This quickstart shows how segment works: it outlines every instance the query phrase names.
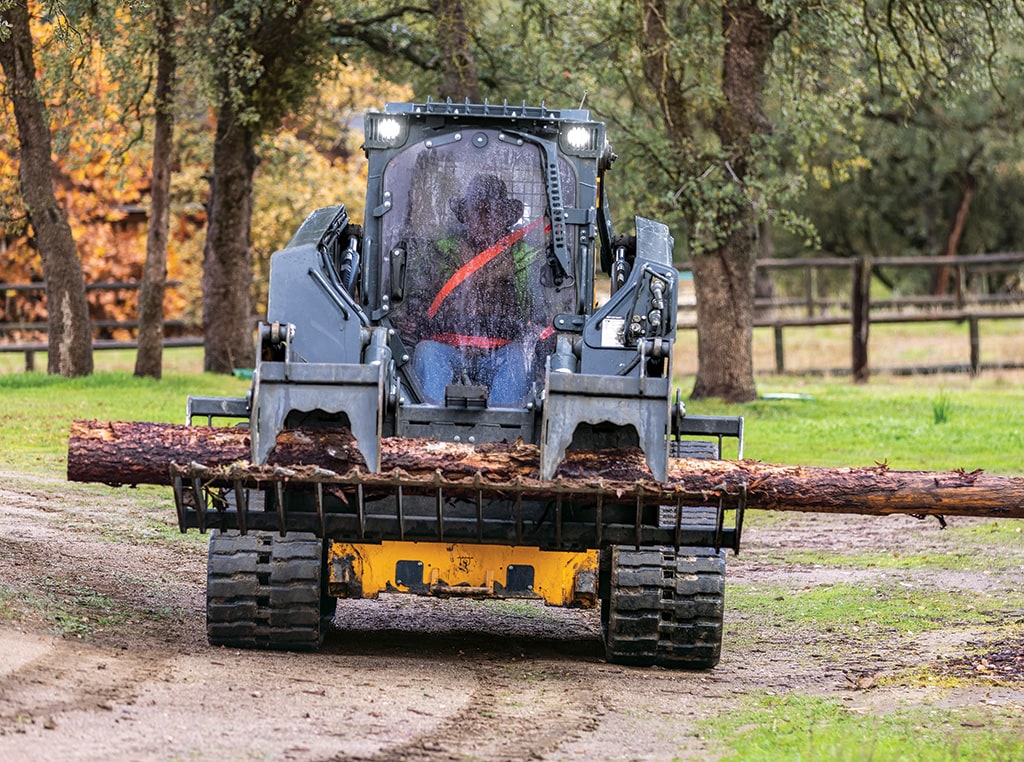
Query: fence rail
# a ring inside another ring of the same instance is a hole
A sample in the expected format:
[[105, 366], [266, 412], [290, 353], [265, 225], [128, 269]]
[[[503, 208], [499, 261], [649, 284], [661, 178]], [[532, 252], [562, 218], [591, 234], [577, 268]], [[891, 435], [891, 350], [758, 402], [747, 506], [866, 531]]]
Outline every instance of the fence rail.
[[[783, 338], [785, 329], [849, 325], [851, 330], [851, 375], [856, 379], [866, 378], [869, 372], [868, 338], [871, 324], [905, 324], [939, 322], [967, 323], [969, 331], [969, 345], [966, 362], [936, 367], [888, 368], [898, 372], [934, 372], [938, 370], [964, 370], [976, 375], [982, 368], [981, 358], [982, 324], [987, 321], [1024, 320], [1024, 251], [973, 255], [858, 258], [821, 257], [797, 259], [767, 259], [758, 261], [757, 267], [771, 273], [786, 270], [802, 270], [801, 287], [784, 296], [756, 297], [754, 327], [772, 329], [776, 373], [787, 373]], [[0, 284], [3, 311], [0, 315], [0, 352], [24, 352], [27, 370], [34, 369], [34, 354], [48, 350], [46, 342], [37, 338], [29, 340], [9, 339], [17, 332], [47, 333], [46, 321], [4, 320], [15, 297], [34, 292], [44, 294], [44, 284]], [[872, 300], [870, 285], [883, 269], [913, 268], [939, 274], [946, 279], [951, 293], [932, 295], [923, 294], [890, 296]], [[165, 322], [165, 346], [201, 346], [203, 342], [198, 326], [178, 320]], [[696, 315], [692, 298], [680, 293], [679, 328], [696, 328]], [[87, 284], [87, 292], [138, 290], [142, 286], [137, 280]], [[95, 333], [118, 329], [137, 330], [137, 320], [98, 320], [91, 323]], [[118, 340], [98, 337], [92, 342], [95, 350], [138, 348], [136, 339]], [[1017, 287], [993, 293], [990, 279], [998, 275], [1016, 277]], [[827, 285], [837, 280], [824, 275], [838, 270], [840, 282], [846, 281], [846, 292]], [[999, 367], [1014, 368], [1022, 365], [1007, 362]], [[179, 286], [179, 282], [168, 282], [168, 287]]]
[[[850, 372], [855, 380], [864, 380], [870, 372], [868, 339], [871, 325], [946, 322], [966, 323], [970, 331], [965, 362], [934, 366], [911, 366], [886, 369], [897, 372], [928, 372], [965, 370], [973, 375], [981, 371], [981, 326], [984, 321], [1024, 320], [1024, 251], [976, 255], [857, 258], [820, 257], [816, 258], [758, 260], [757, 267], [771, 274], [783, 270], [803, 270], [801, 290], [783, 297], [759, 297], [755, 299], [755, 328], [772, 328], [776, 373], [787, 373], [783, 338], [786, 328], [849, 325], [851, 330], [851, 355]], [[925, 270], [946, 279], [951, 293], [936, 295], [903, 295], [871, 299], [871, 283], [882, 273], [882, 268]], [[825, 287], [823, 273], [845, 270], [846, 293]], [[696, 328], [696, 314], [692, 304], [681, 301], [679, 319], [680, 328]], [[997, 292], [991, 290], [991, 279], [997, 275], [1016, 277], [1016, 289]], [[1022, 367], [1020, 363], [1007, 362], [998, 364], [1005, 369]]]
[[[34, 371], [36, 354], [48, 351], [48, 342], [39, 336], [48, 333], [48, 323], [44, 320], [27, 320], [20, 317], [14, 320], [2, 319], [11, 314], [17, 301], [29, 294], [38, 293], [40, 302], [45, 298], [45, 283], [0, 283], [0, 353], [24, 353], [26, 371]], [[89, 322], [94, 336], [92, 344], [93, 350], [138, 349], [138, 338], [123, 339], [103, 338], [95, 334], [120, 330], [137, 331], [139, 322], [135, 319], [125, 320], [98, 319]], [[183, 320], [166, 320], [164, 324], [164, 347], [203, 346], [203, 337], [197, 334], [199, 327]], [[86, 284], [86, 293], [136, 291], [141, 288], [141, 281], [109, 281]], [[182, 285], [179, 281], [170, 281], [165, 284], [168, 289]], [[32, 338], [19, 338], [15, 334], [33, 334]]]

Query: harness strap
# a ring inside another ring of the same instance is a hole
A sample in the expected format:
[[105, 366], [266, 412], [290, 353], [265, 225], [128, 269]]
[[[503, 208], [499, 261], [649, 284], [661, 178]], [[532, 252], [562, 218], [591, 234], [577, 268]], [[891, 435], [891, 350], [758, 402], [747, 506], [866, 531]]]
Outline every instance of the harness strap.
[[545, 221], [546, 217], [541, 217], [528, 225], [512, 232], [474, 256], [471, 260], [458, 269], [441, 288], [428, 308], [427, 317], [433, 318], [442, 304], [453, 291], [475, 273], [508, 248], [522, 239], [528, 233]]
[[512, 340], [479, 336], [448, 333], [440, 333], [428, 337], [432, 340], [448, 345], [458, 347], [466, 347], [491, 350], [505, 346], [511, 343]]

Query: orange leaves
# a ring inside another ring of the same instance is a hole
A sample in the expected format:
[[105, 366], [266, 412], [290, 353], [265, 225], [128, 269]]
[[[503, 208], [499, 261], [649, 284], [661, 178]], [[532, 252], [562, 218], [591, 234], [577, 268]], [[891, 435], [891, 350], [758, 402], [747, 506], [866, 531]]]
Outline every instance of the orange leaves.
[[[69, 220], [87, 283], [140, 280], [145, 259], [152, 153], [152, 61], [140, 57], [149, 18], [133, 15], [130, 4], [123, 4], [112, 17], [77, 18], [73, 28], [58, 14], [35, 13], [36, 60], [40, 88], [52, 123], [55, 193]], [[344, 202], [355, 221], [361, 220], [366, 180], [359, 116], [368, 108], [411, 97], [410, 88], [396, 87], [367, 66], [342, 65], [319, 80], [319, 89], [307, 106], [289, 118], [261, 144], [252, 226], [254, 280], [258, 309], [264, 304], [268, 255], [285, 244], [303, 219], [316, 208]], [[179, 79], [180, 110], [189, 115], [178, 120], [175, 133], [172, 205], [167, 257], [167, 277], [184, 285], [167, 292], [165, 317], [198, 321], [212, 139], [215, 127], [200, 84], [184, 76]], [[17, 133], [10, 105], [0, 92], [0, 283], [24, 283], [42, 280], [42, 263], [20, 199]], [[134, 319], [137, 293], [128, 290], [111, 294], [89, 293], [92, 318], [111, 321]], [[45, 320], [45, 307], [38, 293], [16, 295], [22, 314]]]

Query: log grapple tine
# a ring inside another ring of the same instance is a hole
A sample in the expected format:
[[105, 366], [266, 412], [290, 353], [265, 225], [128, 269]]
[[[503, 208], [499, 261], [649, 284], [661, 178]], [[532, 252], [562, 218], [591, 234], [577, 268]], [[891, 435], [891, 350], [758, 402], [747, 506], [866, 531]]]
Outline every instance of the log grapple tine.
[[476, 509], [477, 537], [479, 542], [483, 542], [483, 527], [484, 523], [483, 514], [483, 501], [482, 478], [480, 471], [477, 471], [474, 476], [474, 486], [476, 490]]
[[195, 476], [191, 481], [191, 487], [195, 497], [197, 523], [197, 527], [200, 533], [206, 533], [207, 504], [206, 495], [201, 479]]
[[281, 537], [285, 537], [287, 533], [286, 524], [286, 511], [284, 499], [284, 483], [281, 479], [274, 482], [275, 494], [276, 510], [278, 522], [279, 533]]
[[[397, 488], [396, 497], [396, 507], [398, 522], [399, 536], [400, 542], [405, 540], [404, 496], [403, 487], [399, 484]], [[398, 468], [395, 471], [395, 478], [398, 479]]]
[[324, 492], [323, 483], [318, 481], [315, 486], [315, 498], [316, 510], [319, 521], [321, 537], [326, 537], [326, 519], [324, 507]]
[[437, 522], [438, 540], [444, 542], [443, 519], [443, 493], [441, 485], [441, 470], [435, 470], [434, 478], [434, 482], [436, 486], [436, 508]]
[[180, 533], [187, 533], [187, 510], [184, 504], [184, 483], [183, 478], [179, 475], [173, 476], [173, 492]]
[[720, 550], [722, 545], [722, 539], [725, 517], [725, 492], [719, 495], [716, 517], [715, 542], [714, 547], [716, 551]]
[[[677, 552], [681, 544], [682, 511], [682, 497], [677, 495], [676, 502], [675, 528], [674, 547]], [[719, 530], [721, 527], [721, 517], [719, 520]]]
[[365, 539], [366, 529], [365, 501], [363, 484], [360, 481], [357, 485], [357, 497], [356, 495], [357, 504], [359, 539]]
[[643, 498], [642, 493], [638, 491], [636, 498], [635, 532], [635, 542], [636, 550], [640, 550], [642, 539]]
[[743, 521], [747, 500], [747, 485], [744, 481], [740, 486], [737, 508], [734, 532], [734, 543], [732, 549], [736, 555], [739, 553]]
[[244, 484], [240, 479], [233, 482], [233, 490], [235, 497], [237, 516], [237, 526], [240, 534], [245, 535], [247, 531], [248, 499]]
[[[523, 540], [523, 495], [521, 489], [517, 489], [516, 494], [516, 536], [517, 544], [522, 544]], [[517, 477], [517, 487], [521, 487], [521, 477]]]

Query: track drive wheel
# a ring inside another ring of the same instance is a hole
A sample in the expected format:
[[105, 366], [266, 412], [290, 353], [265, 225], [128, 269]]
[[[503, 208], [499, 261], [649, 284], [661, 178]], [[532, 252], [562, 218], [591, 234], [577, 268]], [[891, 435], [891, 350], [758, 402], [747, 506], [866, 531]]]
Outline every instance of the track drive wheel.
[[243, 535], [213, 530], [211, 534], [208, 558], [207, 601], [207, 633], [210, 644], [230, 647], [287, 650], [314, 650], [319, 647], [333, 611], [332, 602], [323, 594], [324, 542], [311, 533], [290, 532], [282, 538], [278, 532], [253, 531]]
[[601, 567], [601, 599], [602, 629], [608, 662], [621, 664], [686, 669], [707, 669], [715, 666], [720, 659], [723, 627], [725, 566], [724, 552], [702, 547], [656, 547], [637, 550], [614, 546], [602, 552]]

